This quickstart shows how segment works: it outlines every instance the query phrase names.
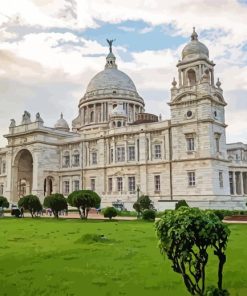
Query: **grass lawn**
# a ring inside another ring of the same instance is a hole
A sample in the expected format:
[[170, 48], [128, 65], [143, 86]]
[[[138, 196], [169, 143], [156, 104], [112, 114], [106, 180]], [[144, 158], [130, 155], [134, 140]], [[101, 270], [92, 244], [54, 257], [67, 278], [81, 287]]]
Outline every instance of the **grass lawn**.
[[[135, 221], [109, 222], [91, 221], [85, 222], [77, 220], [34, 219], [28, 218], [22, 219], [2, 218], [0, 224], [0, 295], [32, 296], [43, 295], [99, 295], [103, 296], [120, 295], [146, 295], [155, 296], [159, 295], [176, 296], [189, 295], [184, 287], [181, 276], [172, 271], [169, 261], [160, 255], [154, 231], [153, 223], [147, 223]], [[224, 274], [224, 286], [231, 292], [231, 296], [247, 296], [247, 225], [230, 225], [231, 233], [227, 254], [227, 261]], [[208, 283], [215, 283], [216, 277], [216, 261], [212, 258], [207, 269], [208, 273]], [[91, 234], [104, 235], [107, 239], [102, 242], [91, 242]]]

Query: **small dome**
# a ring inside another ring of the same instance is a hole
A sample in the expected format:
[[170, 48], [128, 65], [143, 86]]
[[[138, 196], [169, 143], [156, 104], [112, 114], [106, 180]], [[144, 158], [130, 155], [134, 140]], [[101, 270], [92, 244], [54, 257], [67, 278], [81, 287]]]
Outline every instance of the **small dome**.
[[59, 120], [58, 120], [54, 126], [55, 129], [59, 130], [68, 131], [70, 130], [69, 126], [67, 122], [63, 117], [63, 116], [62, 112]]
[[123, 104], [121, 103], [122, 104], [118, 104], [111, 112], [110, 116], [112, 117], [121, 116], [121, 117], [124, 116], [126, 117], [127, 115], [126, 116], [126, 112], [123, 108]]
[[209, 51], [207, 47], [202, 43], [199, 41], [198, 40], [198, 35], [195, 31], [195, 28], [193, 28], [193, 32], [191, 36], [191, 42], [187, 44], [184, 48], [182, 52], [182, 60], [186, 59], [205, 58], [209, 58]]

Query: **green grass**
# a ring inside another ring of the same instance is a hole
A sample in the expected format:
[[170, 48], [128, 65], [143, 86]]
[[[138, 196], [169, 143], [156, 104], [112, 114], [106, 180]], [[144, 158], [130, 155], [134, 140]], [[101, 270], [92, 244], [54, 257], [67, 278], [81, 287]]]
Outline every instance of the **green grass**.
[[[33, 219], [17, 219], [5, 218], [0, 220], [0, 295], [34, 296], [41, 295], [67, 295], [99, 295], [103, 296], [120, 295], [129, 296], [133, 295], [154, 296], [160, 295], [177, 296], [189, 295], [184, 287], [181, 276], [172, 271], [169, 261], [160, 255], [154, 231], [153, 223], [147, 223], [139, 221], [105, 222], [91, 221], [85, 222], [77, 220]], [[247, 295], [247, 270], [246, 266], [247, 260], [247, 225], [231, 225], [231, 234], [227, 254], [227, 261], [224, 274], [224, 286], [231, 292], [231, 296]], [[208, 270], [208, 284], [216, 283], [216, 262], [213, 258], [209, 263]]]

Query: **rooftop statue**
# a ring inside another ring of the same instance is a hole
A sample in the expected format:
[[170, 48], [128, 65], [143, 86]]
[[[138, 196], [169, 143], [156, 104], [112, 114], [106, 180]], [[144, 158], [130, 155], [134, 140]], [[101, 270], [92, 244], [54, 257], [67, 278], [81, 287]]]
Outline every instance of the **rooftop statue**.
[[110, 53], [112, 53], [112, 46], [113, 42], [117, 39], [110, 39], [112, 40], [106, 39], [107, 43], [108, 41]]
[[31, 115], [28, 111], [24, 111], [24, 114], [22, 116], [22, 124], [26, 124], [31, 123]]

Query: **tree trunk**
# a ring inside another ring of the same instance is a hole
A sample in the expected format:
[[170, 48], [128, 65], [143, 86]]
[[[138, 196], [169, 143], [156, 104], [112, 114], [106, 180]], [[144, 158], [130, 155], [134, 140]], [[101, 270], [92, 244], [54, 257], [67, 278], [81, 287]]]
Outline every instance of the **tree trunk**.
[[222, 290], [222, 286], [223, 274], [223, 268], [224, 264], [226, 261], [226, 255], [223, 253], [219, 252], [218, 255], [219, 259], [218, 270], [218, 287], [221, 291]]
[[80, 207], [78, 207], [78, 212], [81, 219], [83, 219]]

